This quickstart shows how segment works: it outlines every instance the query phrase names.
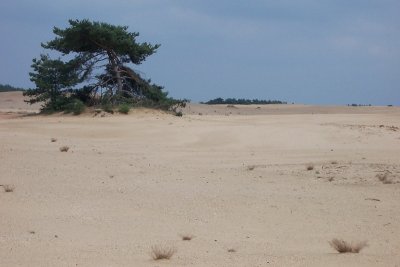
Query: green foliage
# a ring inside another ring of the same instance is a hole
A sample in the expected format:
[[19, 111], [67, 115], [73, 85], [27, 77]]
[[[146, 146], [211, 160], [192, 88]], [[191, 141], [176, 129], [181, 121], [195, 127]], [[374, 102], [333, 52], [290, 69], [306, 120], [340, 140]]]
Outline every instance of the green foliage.
[[70, 102], [65, 105], [63, 109], [65, 113], [73, 113], [74, 115], [78, 115], [84, 112], [84, 111], [86, 107], [84, 103], [81, 100], [77, 99], [72, 99]]
[[122, 61], [126, 63], [129, 59], [134, 64], [139, 64], [149, 56], [153, 54], [160, 45], [153, 45], [146, 43], [137, 43], [136, 38], [140, 34], [136, 32], [130, 33], [127, 26], [116, 26], [101, 22], [92, 22], [88, 20], [69, 20], [70, 27], [65, 29], [54, 27], [53, 32], [58, 37], [42, 45], [44, 48], [49, 49], [56, 50], [65, 54], [73, 52], [79, 53], [102, 54], [102, 55], [111, 54], [109, 57], [121, 57]]
[[23, 92], [23, 96], [28, 96], [31, 98], [27, 102], [31, 104], [39, 102], [43, 102], [42, 109], [47, 110], [59, 111], [64, 109], [65, 105], [69, 102], [67, 93], [71, 92], [71, 88], [83, 80], [84, 78], [80, 77], [80, 70], [79, 59], [73, 59], [67, 62], [64, 62], [60, 59], [53, 60], [47, 55], [42, 54], [39, 59], [33, 59], [33, 64], [30, 66], [33, 68], [33, 72], [29, 73], [31, 81], [35, 83], [36, 87], [35, 89], [29, 89]]
[[131, 108], [131, 106], [129, 104], [125, 103], [123, 104], [122, 104], [118, 107], [118, 111], [119, 113], [128, 114]]
[[23, 91], [26, 89], [14, 87], [8, 84], [0, 84], [0, 92], [18, 91]]
[[265, 104], [287, 104], [287, 102], [280, 101], [276, 100], [266, 100], [252, 99], [254, 100], [246, 99], [241, 99], [229, 98], [225, 99], [221, 98], [215, 98], [217, 99], [210, 100], [204, 103], [205, 104], [233, 104], [231, 105], [239, 104], [243, 105], [258, 104], [262, 105]]
[[28, 90], [25, 95], [30, 97], [29, 103], [44, 102], [43, 110], [62, 110], [70, 106], [77, 99], [87, 105], [101, 105], [106, 112], [113, 112], [113, 108], [122, 103], [128, 103], [176, 111], [177, 107], [184, 105], [185, 101], [177, 100], [170, 98], [160, 85], [150, 84], [150, 80], [145, 80], [128, 64], [140, 64], [149, 56], [156, 52], [160, 45], [152, 45], [146, 42], [140, 43], [135, 40], [140, 34], [136, 32], [130, 33], [127, 26], [116, 26], [100, 22], [92, 22], [88, 20], [69, 20], [70, 26], [65, 29], [54, 28], [53, 33], [57, 36], [53, 40], [42, 44], [42, 48], [58, 51], [64, 56], [68, 55], [69, 61], [64, 61], [60, 58], [55, 60], [46, 55], [41, 55], [40, 59], [34, 59], [32, 66], [33, 70], [30, 75], [37, 88]]
[[103, 103], [101, 107], [105, 112], [113, 114], [114, 112], [113, 105], [110, 103], [106, 103], [108, 102], [104, 103]]

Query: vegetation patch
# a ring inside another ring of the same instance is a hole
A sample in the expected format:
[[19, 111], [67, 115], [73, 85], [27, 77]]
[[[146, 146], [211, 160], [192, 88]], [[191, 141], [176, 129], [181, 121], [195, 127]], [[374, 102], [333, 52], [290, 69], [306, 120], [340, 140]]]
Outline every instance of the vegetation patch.
[[185, 241], [189, 241], [193, 239], [194, 237], [194, 235], [188, 234], [183, 234], [185, 235], [181, 235], [182, 240]]
[[164, 259], [169, 260], [176, 252], [177, 251], [176, 248], [164, 245], [156, 245], [151, 247], [151, 255], [154, 261], [155, 260], [160, 260]]
[[307, 164], [306, 166], [306, 170], [310, 171], [314, 169], [314, 165], [310, 163], [311, 164]]
[[368, 246], [367, 242], [365, 241], [354, 243], [349, 243], [343, 240], [334, 238], [332, 241], [329, 242], [330, 246], [340, 253], [358, 253], [364, 248]]
[[124, 114], [128, 114], [131, 108], [132, 107], [128, 104], [124, 103], [125, 104], [121, 104], [118, 108], [118, 112]]
[[386, 173], [377, 174], [376, 176], [379, 180], [380, 181], [384, 184], [393, 184], [393, 178], [392, 180], [389, 176], [389, 172], [384, 172]]
[[69, 149], [71, 149], [67, 146], [63, 146], [58, 149], [62, 152], [68, 152]]
[[5, 192], [13, 192], [15, 190], [15, 186], [14, 185], [6, 184], [2, 186], [4, 187], [3, 188]]
[[72, 99], [69, 103], [65, 105], [64, 112], [67, 113], [71, 113], [75, 115], [79, 115], [79, 114], [83, 113], [86, 107], [84, 103], [80, 100], [76, 99]]

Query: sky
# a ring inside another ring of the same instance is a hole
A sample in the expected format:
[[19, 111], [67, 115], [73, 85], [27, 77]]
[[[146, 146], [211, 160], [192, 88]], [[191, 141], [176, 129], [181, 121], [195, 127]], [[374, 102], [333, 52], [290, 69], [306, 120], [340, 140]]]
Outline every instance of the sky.
[[35, 86], [29, 81], [32, 59], [47, 52], [39, 45], [54, 38], [53, 27], [64, 28], [68, 26], [68, 19], [86, 19], [118, 25], [129, 26], [129, 31], [141, 33], [137, 41], [162, 45], [157, 52], [140, 65], [133, 67], [156, 84], [163, 85], [172, 97], [190, 99], [194, 102], [205, 101], [218, 97], [272, 99], [305, 104], [343, 105], [354, 103], [378, 105], [400, 105], [400, 0], [394, 0], [188, 0], [35, 0], [0, 0], [0, 83], [27, 88]]

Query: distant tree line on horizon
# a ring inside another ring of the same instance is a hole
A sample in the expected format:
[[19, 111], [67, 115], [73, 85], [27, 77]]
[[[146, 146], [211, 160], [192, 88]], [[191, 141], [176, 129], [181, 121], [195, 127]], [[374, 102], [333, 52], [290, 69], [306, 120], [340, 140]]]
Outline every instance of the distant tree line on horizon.
[[18, 91], [23, 91], [26, 89], [10, 86], [12, 85], [6, 84], [0, 84], [0, 92]]
[[260, 105], [267, 104], [287, 104], [287, 102], [276, 100], [269, 100], [249, 99], [244, 99], [228, 98], [224, 99], [219, 97], [208, 101], [206, 102], [200, 102], [203, 104], [213, 105], [214, 104], [228, 104], [235, 105], [233, 104], [243, 105], [247, 105], [256, 104]]

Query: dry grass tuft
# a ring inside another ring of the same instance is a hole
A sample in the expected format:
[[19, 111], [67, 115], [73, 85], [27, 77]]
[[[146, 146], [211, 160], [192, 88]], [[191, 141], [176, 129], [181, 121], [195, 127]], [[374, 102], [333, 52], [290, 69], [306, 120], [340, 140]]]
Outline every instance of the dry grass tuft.
[[62, 152], [68, 152], [69, 148], [68, 146], [63, 146], [58, 149]]
[[151, 247], [152, 251], [151, 252], [151, 257], [155, 260], [170, 259], [176, 252], [177, 251], [176, 248], [164, 245], [156, 245]]
[[51, 142], [56, 142], [58, 140], [55, 138], [51, 138]]
[[231, 253], [237, 252], [236, 251], [236, 250], [232, 248], [227, 250], [227, 251]]
[[368, 246], [367, 242], [365, 241], [360, 242], [356, 243], [349, 243], [343, 240], [334, 238], [332, 241], [329, 242], [330, 246], [340, 253], [358, 253], [364, 248]]
[[393, 180], [389, 178], [389, 173], [387, 172], [379, 174], [376, 175], [376, 177], [384, 184], [392, 184], [393, 182]]
[[188, 234], [183, 234], [185, 235], [181, 235], [182, 240], [185, 241], [189, 241], [193, 239], [194, 237], [194, 235]]
[[247, 165], [247, 170], [251, 171], [255, 169], [257, 167], [254, 165], [249, 165], [248, 167]]
[[314, 165], [312, 164], [307, 164], [306, 166], [306, 170], [308, 170], [309, 171], [314, 169]]
[[7, 185], [3, 185], [3, 188], [5, 192], [13, 192], [15, 190], [15, 186], [14, 185], [10, 185], [6, 184]]

